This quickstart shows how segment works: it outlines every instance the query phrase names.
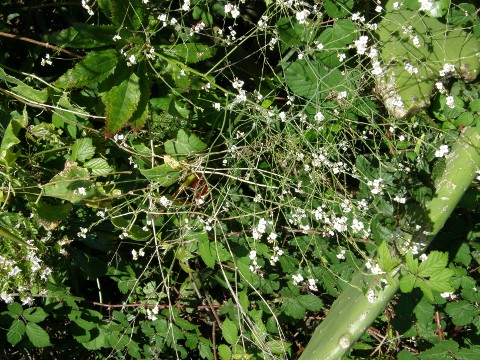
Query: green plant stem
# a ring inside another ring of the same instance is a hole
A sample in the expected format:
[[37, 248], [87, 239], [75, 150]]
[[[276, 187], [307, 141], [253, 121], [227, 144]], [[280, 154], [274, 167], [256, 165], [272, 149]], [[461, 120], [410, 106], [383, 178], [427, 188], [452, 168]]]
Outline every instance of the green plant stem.
[[[382, 290], [375, 293], [376, 299], [372, 302], [367, 301], [366, 291], [381, 281], [379, 276], [359, 272], [348, 286], [333, 304], [326, 317], [316, 329], [310, 341], [300, 357], [301, 360], [315, 360], [340, 359], [362, 335], [384, 309], [399, 289], [399, 268], [393, 274], [389, 274], [393, 280]], [[423, 229], [414, 236], [413, 241], [423, 243], [426, 249], [443, 226], [459, 201], [475, 177], [476, 171], [480, 169], [480, 132], [475, 128], [470, 128], [465, 130], [453, 146], [451, 152], [446, 161], [446, 167], [443, 173], [435, 183], [435, 195], [418, 213], [418, 223]]]

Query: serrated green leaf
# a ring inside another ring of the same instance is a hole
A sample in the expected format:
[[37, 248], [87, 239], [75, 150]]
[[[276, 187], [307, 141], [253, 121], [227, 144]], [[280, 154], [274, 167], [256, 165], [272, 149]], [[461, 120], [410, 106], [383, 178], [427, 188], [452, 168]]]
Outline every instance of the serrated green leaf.
[[144, 125], [148, 118], [149, 113], [149, 109], [150, 91], [151, 81], [147, 71], [145, 63], [142, 63], [140, 68], [139, 75], [139, 82], [140, 98], [136, 109], [129, 121], [129, 123], [133, 130], [136, 131], [140, 130]]
[[26, 328], [23, 320], [19, 319], [15, 319], [10, 326], [7, 333], [7, 340], [10, 344], [15, 345], [20, 342], [23, 337], [25, 333]]
[[26, 324], [26, 332], [27, 336], [34, 346], [38, 348], [49, 346], [51, 346], [50, 339], [48, 334], [46, 331], [36, 324], [31, 322]]
[[451, 360], [453, 353], [454, 357], [458, 350], [458, 345], [454, 340], [449, 339], [444, 341], [439, 342], [432, 348], [420, 353], [418, 356], [418, 359], [425, 360]]
[[287, 298], [282, 304], [281, 309], [286, 315], [291, 317], [295, 319], [300, 319], [304, 318], [306, 311], [305, 307], [301, 305], [297, 299], [295, 298]]
[[415, 276], [411, 274], [406, 274], [400, 278], [399, 284], [401, 292], [406, 293], [410, 293], [413, 289], [415, 285], [415, 280], [416, 282]]
[[435, 273], [440, 270], [445, 269], [448, 262], [448, 253], [445, 253], [437, 251], [433, 251], [428, 254], [427, 259], [420, 263], [417, 274], [422, 277], [426, 277], [431, 276]]
[[23, 313], [23, 316], [27, 321], [36, 323], [40, 322], [44, 320], [48, 317], [48, 315], [42, 308], [36, 307], [32, 307], [34, 308], [30, 308], [26, 309]]
[[410, 252], [408, 253], [407, 253], [405, 258], [407, 267], [409, 272], [410, 272], [413, 274], [417, 274], [418, 272], [419, 265], [418, 260], [413, 258], [413, 254]]
[[84, 162], [89, 159], [93, 157], [95, 153], [95, 146], [94, 146], [91, 138], [80, 138], [82, 139], [77, 139], [72, 147], [72, 151], [70, 157], [71, 160]]
[[200, 140], [196, 135], [187, 133], [184, 129], [180, 129], [177, 134], [177, 139], [165, 142], [165, 152], [168, 154], [189, 155], [193, 153], [204, 151], [208, 146]]
[[106, 109], [106, 132], [107, 136], [116, 133], [127, 124], [136, 110], [139, 103], [141, 95], [140, 88], [139, 78], [136, 74], [132, 72], [129, 77], [125, 79], [118, 85], [112, 87], [107, 93], [104, 98]]
[[85, 87], [94, 83], [98, 83], [105, 79], [112, 74], [119, 60], [117, 51], [113, 49], [109, 49], [101, 51], [92, 51], [88, 53], [86, 57], [69, 70], [53, 83], [55, 86], [66, 89]]
[[222, 330], [222, 335], [225, 341], [230, 344], [233, 345], [238, 341], [238, 329], [236, 324], [228, 318], [226, 318], [223, 323], [222, 325], [221, 332]]
[[14, 302], [7, 305], [8, 312], [10, 315], [17, 316], [23, 313], [23, 309], [22, 305], [16, 302]]
[[323, 303], [321, 299], [316, 296], [312, 294], [309, 294], [305, 295], [301, 295], [297, 297], [298, 302], [307, 310], [317, 312], [321, 310], [323, 306]]
[[457, 302], [451, 302], [446, 305], [445, 311], [452, 319], [453, 324], [460, 326], [464, 326], [471, 323], [474, 318], [480, 314], [480, 308], [466, 301], [462, 300]]
[[456, 355], [458, 360], [477, 360], [478, 358], [478, 354], [480, 354], [480, 345], [474, 345], [468, 348], [461, 348]]
[[163, 52], [166, 56], [171, 56], [179, 60], [184, 64], [193, 63], [205, 60], [214, 56], [216, 52], [216, 47], [198, 43], [182, 43], [171, 46], [163, 45], [158, 48], [164, 51]]
[[92, 350], [97, 350], [108, 346], [108, 340], [106, 335], [103, 331], [98, 334], [99, 335], [94, 337], [91, 341], [83, 343], [82, 345], [87, 349]]
[[377, 250], [378, 264], [383, 271], [388, 272], [392, 270], [398, 265], [400, 260], [398, 258], [394, 257], [391, 255], [386, 242], [384, 240], [380, 245]]
[[163, 164], [150, 169], [140, 169], [140, 171], [149, 181], [153, 181], [157, 182], [161, 186], [166, 187], [178, 181], [181, 175], [181, 171], [179, 171], [166, 164]]
[[324, 0], [323, 4], [326, 13], [332, 18], [342, 18], [350, 15], [352, 11], [354, 3], [354, 0]]
[[288, 350], [291, 346], [291, 343], [286, 342], [279, 340], [271, 340], [266, 342], [266, 348], [273, 354], [278, 355], [282, 355], [286, 354]]
[[23, 116], [16, 112], [11, 113], [11, 119], [8, 125], [3, 134], [2, 141], [0, 147], [0, 162], [8, 166], [13, 165], [20, 154], [20, 152], [15, 152], [13, 147], [21, 141], [17, 136], [22, 128], [26, 128], [28, 124], [28, 117], [26, 111], [25, 111]]
[[98, 176], [105, 175], [115, 170], [111, 167], [105, 159], [101, 158], [94, 158], [84, 163], [84, 167], [90, 170], [92, 174]]

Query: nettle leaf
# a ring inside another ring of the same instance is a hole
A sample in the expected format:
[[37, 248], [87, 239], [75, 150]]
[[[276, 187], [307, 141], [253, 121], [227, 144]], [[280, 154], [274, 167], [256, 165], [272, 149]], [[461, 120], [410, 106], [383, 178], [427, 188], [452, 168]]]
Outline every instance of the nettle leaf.
[[228, 318], [226, 318], [223, 323], [222, 326], [221, 331], [222, 329], [222, 335], [226, 342], [232, 345], [234, 345], [238, 340], [238, 330], [237, 326], [233, 321]]
[[195, 63], [205, 60], [214, 56], [216, 52], [216, 47], [211, 46], [199, 43], [183, 43], [181, 44], [177, 44], [172, 46], [168, 45], [163, 45], [158, 47], [165, 55], [173, 57], [179, 60], [184, 64]]
[[452, 319], [453, 324], [460, 326], [464, 326], [471, 323], [475, 317], [477, 317], [480, 313], [480, 308], [466, 301], [461, 300], [457, 302], [451, 302], [446, 305], [445, 311]]
[[90, 170], [93, 175], [100, 176], [109, 174], [110, 172], [114, 171], [113, 167], [111, 167], [105, 159], [101, 158], [94, 158], [84, 163], [84, 167]]
[[48, 333], [43, 329], [35, 323], [29, 322], [26, 326], [26, 333], [28, 338], [32, 343], [35, 347], [39, 348], [49, 346], [51, 346], [50, 339]]
[[36, 323], [40, 322], [44, 320], [48, 317], [48, 315], [42, 308], [36, 307], [32, 307], [34, 308], [27, 308], [23, 313], [25, 320]]
[[433, 251], [428, 254], [427, 259], [419, 264], [417, 273], [419, 276], [426, 277], [434, 275], [437, 271], [444, 270], [448, 262], [448, 253], [445, 253], [437, 251]]
[[91, 85], [93, 83], [98, 83], [105, 79], [112, 74], [119, 60], [119, 55], [115, 49], [109, 49], [101, 51], [92, 51], [87, 54], [86, 57], [69, 70], [53, 83], [56, 86], [65, 89], [84, 87]]
[[19, 343], [23, 337], [24, 334], [26, 329], [24, 321], [21, 319], [15, 319], [10, 326], [7, 333], [7, 340], [10, 344], [15, 345]]
[[72, 152], [69, 158], [73, 161], [79, 161], [84, 162], [94, 156], [96, 147], [93, 144], [92, 138], [80, 138], [82, 139], [77, 139], [72, 147]]
[[140, 172], [150, 181], [155, 181], [161, 186], [167, 187], [178, 181], [182, 173], [182, 172], [177, 170], [166, 164], [163, 164], [150, 169], [140, 169]]
[[177, 139], [165, 142], [165, 152], [168, 154], [189, 155], [193, 153], [204, 151], [207, 147], [207, 145], [199, 139], [196, 135], [187, 133], [184, 129], [180, 129], [177, 134]]
[[139, 78], [135, 73], [131, 72], [128, 78], [126, 78], [119, 84], [112, 87], [106, 94], [104, 98], [106, 109], [106, 136], [116, 133], [127, 124], [137, 110], [137, 107], [140, 101], [141, 96], [141, 92]]

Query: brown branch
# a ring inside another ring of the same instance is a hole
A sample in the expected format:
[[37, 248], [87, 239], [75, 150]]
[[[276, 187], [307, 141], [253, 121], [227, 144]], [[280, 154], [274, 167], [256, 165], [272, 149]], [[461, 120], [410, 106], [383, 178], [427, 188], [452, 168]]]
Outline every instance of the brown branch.
[[75, 53], [69, 51], [50, 44], [31, 39], [23, 36], [11, 34], [0, 31], [0, 36], [28, 42], [44, 47], [64, 53], [68, 55], [79, 59], [83, 59], [83, 56], [75, 54]]

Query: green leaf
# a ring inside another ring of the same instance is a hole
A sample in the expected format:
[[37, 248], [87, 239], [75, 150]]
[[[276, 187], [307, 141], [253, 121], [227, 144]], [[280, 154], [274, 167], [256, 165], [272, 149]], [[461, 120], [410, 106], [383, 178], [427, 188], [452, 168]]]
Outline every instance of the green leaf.
[[189, 155], [193, 153], [204, 151], [208, 146], [200, 140], [197, 136], [193, 134], [188, 134], [184, 129], [180, 129], [177, 134], [177, 139], [165, 142], [165, 152], [168, 154]]
[[84, 167], [90, 170], [92, 174], [97, 176], [106, 175], [115, 170], [111, 167], [105, 159], [101, 158], [94, 158], [84, 163]]
[[34, 346], [38, 348], [49, 346], [51, 346], [50, 340], [49, 336], [46, 331], [36, 324], [34, 323], [28, 323], [26, 326], [26, 332], [27, 336]]
[[97, 328], [102, 322], [102, 316], [99, 312], [92, 310], [73, 310], [68, 314], [68, 318], [78, 326], [83, 329], [89, 331]]
[[291, 343], [286, 342], [279, 340], [271, 340], [266, 343], [266, 348], [273, 354], [278, 355], [282, 355], [286, 354], [288, 350], [291, 346]]
[[163, 45], [159, 47], [165, 55], [173, 57], [179, 60], [184, 64], [193, 63], [199, 62], [205, 60], [214, 56], [216, 52], [216, 47], [204, 44], [198, 43], [182, 43], [171, 46], [169, 45]]
[[44, 103], [48, 100], [48, 93], [46, 89], [41, 90], [35, 89], [16, 78], [12, 76], [6, 74], [2, 67], [0, 69], [0, 79], [8, 83], [15, 84], [16, 86], [10, 88], [10, 91], [33, 102]]
[[130, 30], [139, 30], [141, 26], [144, 17], [142, 0], [96, 0], [104, 13], [112, 22], [112, 23], [118, 27], [125, 27]]
[[306, 311], [305, 307], [301, 305], [299, 301], [295, 298], [287, 298], [282, 304], [281, 309], [286, 315], [291, 317], [295, 319], [300, 319], [304, 318]]
[[198, 243], [198, 251], [200, 256], [204, 262], [209, 268], [214, 269], [216, 261], [215, 250], [214, 243], [210, 243], [208, 236], [202, 236]]
[[337, 55], [341, 52], [346, 50], [341, 49], [352, 43], [357, 36], [356, 33], [357, 28], [356, 24], [349, 20], [344, 20], [340, 19], [334, 23], [332, 27], [326, 28], [317, 39], [318, 43], [323, 45], [323, 49], [322, 49], [316, 53], [315, 57], [328, 67], [332, 69], [340, 65], [340, 61]]
[[222, 335], [226, 342], [232, 345], [234, 345], [238, 340], [238, 328], [236, 324], [228, 318], [226, 318], [223, 323], [222, 325], [221, 332], [222, 330]]
[[52, 205], [40, 199], [40, 200], [31, 205], [36, 211], [37, 216], [44, 221], [48, 222], [53, 223], [61, 221], [66, 220], [70, 213], [72, 209], [72, 203], [67, 203], [59, 205]]
[[82, 139], [77, 139], [72, 147], [72, 151], [70, 157], [71, 160], [84, 162], [89, 159], [93, 157], [95, 153], [95, 147], [92, 142], [92, 138], [80, 138]]
[[140, 172], [150, 181], [155, 181], [161, 186], [167, 187], [178, 181], [182, 173], [179, 171], [166, 164], [163, 164], [150, 169], [140, 169]]
[[[44, 195], [67, 200], [75, 204], [81, 202], [85, 199], [94, 197], [98, 194], [96, 188], [91, 186], [93, 185], [89, 179], [90, 176], [87, 170], [79, 166], [71, 160], [67, 160], [65, 166], [64, 170], [50, 180], [51, 181], [43, 186]], [[86, 194], [81, 194], [83, 189]]]
[[431, 276], [438, 271], [445, 269], [448, 262], [448, 253], [445, 253], [437, 251], [431, 251], [428, 255], [427, 259], [420, 263], [417, 274], [422, 277], [426, 277]]
[[27, 321], [37, 323], [43, 321], [44, 319], [48, 317], [48, 315], [42, 308], [38, 307], [32, 307], [34, 308], [29, 308], [27, 309], [23, 312], [23, 316]]
[[86, 57], [69, 70], [53, 83], [55, 86], [66, 89], [85, 87], [94, 83], [98, 83], [105, 79], [112, 74], [119, 60], [117, 51], [113, 49], [109, 49], [101, 51], [92, 51], [88, 53]]
[[23, 309], [22, 305], [16, 302], [15, 302], [7, 305], [8, 313], [14, 317], [19, 315], [22, 314], [23, 310]]
[[413, 289], [415, 285], [416, 279], [414, 275], [412, 274], [406, 274], [400, 278], [399, 284], [401, 292], [406, 293], [410, 293]]
[[432, 348], [427, 350], [420, 353], [417, 358], [423, 360], [452, 360], [452, 354], [454, 358], [456, 358], [455, 354], [457, 353], [458, 349], [458, 344], [454, 341], [450, 339], [443, 341], [439, 342]]
[[26, 128], [28, 124], [28, 116], [25, 109], [23, 116], [16, 112], [11, 113], [11, 119], [8, 125], [3, 134], [2, 141], [0, 147], [0, 164], [2, 163], [8, 166], [12, 166], [21, 153], [19, 152], [15, 152], [13, 147], [21, 141], [17, 136], [22, 128]]
[[391, 255], [386, 242], [384, 240], [380, 245], [377, 250], [378, 264], [382, 270], [386, 272], [390, 272], [392, 270], [398, 265], [400, 261], [398, 258]]
[[301, 295], [297, 297], [298, 303], [306, 309], [312, 311], [317, 312], [321, 310], [323, 306], [323, 303], [321, 299], [316, 296], [312, 294], [309, 294], [305, 295]]
[[220, 357], [221, 360], [231, 360], [232, 356], [232, 353], [230, 347], [224, 344], [222, 344], [218, 346], [217, 352]]
[[447, 304], [445, 310], [448, 315], [452, 318], [452, 322], [457, 326], [464, 326], [470, 324], [474, 318], [480, 314], [480, 308], [466, 301], [462, 300], [457, 302], [451, 302]]
[[458, 351], [457, 356], [458, 360], [476, 360], [478, 359], [478, 355], [480, 352], [480, 345], [474, 345], [468, 348], [462, 348]]
[[132, 72], [129, 77], [125, 79], [119, 84], [112, 87], [107, 93], [104, 98], [106, 109], [106, 132], [107, 136], [118, 132], [132, 117], [137, 108], [141, 98], [139, 78], [136, 74]]
[[140, 130], [148, 119], [149, 111], [150, 88], [151, 84], [150, 78], [144, 62], [140, 65], [139, 78], [139, 82], [140, 98], [136, 109], [132, 116], [129, 120], [129, 124], [135, 132], [136, 131]]
[[25, 332], [26, 327], [22, 319], [15, 319], [10, 326], [7, 333], [7, 340], [10, 344], [15, 345], [20, 342]]
[[329, 17], [334, 18], [343, 18], [350, 15], [352, 11], [354, 3], [354, 0], [324, 0], [323, 4], [325, 11]]
[[[55, 44], [60, 47], [78, 48], [83, 49], [101, 47], [107, 45], [115, 45], [113, 38], [118, 32], [118, 27], [111, 25], [91, 25], [83, 23], [74, 23], [72, 27], [67, 28], [48, 36], [48, 43]], [[124, 32], [120, 32], [120, 36], [124, 37], [129, 35], [122, 36]]]

